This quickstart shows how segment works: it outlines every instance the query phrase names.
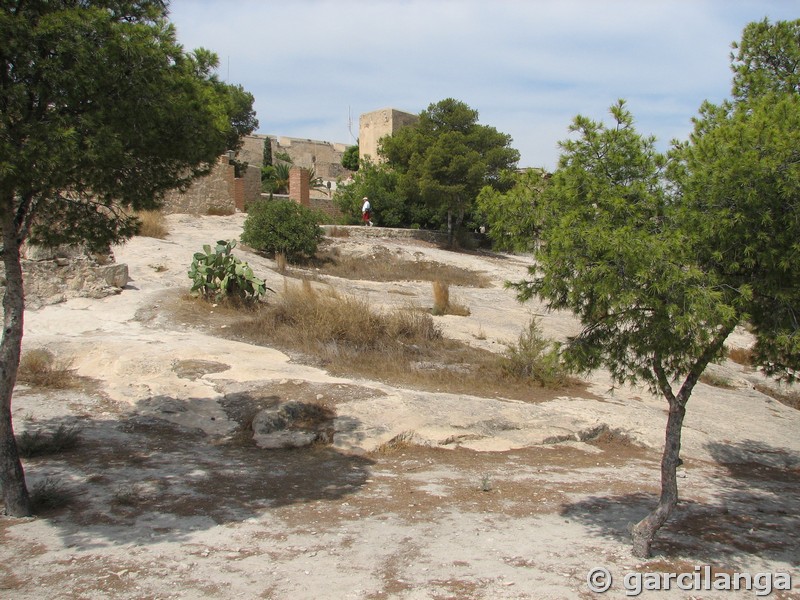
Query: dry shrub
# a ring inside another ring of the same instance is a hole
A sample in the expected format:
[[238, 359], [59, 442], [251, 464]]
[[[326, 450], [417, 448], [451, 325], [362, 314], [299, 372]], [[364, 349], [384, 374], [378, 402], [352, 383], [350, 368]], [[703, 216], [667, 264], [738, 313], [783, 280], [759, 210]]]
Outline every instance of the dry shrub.
[[744, 366], [752, 366], [752, 352], [750, 349], [738, 348], [733, 348], [728, 351], [728, 358], [734, 362]]
[[283, 293], [276, 302], [262, 309], [254, 323], [246, 324], [245, 328], [251, 327], [268, 339], [276, 339], [284, 343], [299, 344], [303, 351], [318, 353], [321, 348], [325, 349], [324, 354], [334, 354], [358, 352], [383, 348], [397, 341], [427, 339], [441, 335], [429, 318], [427, 322], [423, 315], [413, 315], [407, 309], [385, 315], [373, 312], [366, 301], [352, 295], [342, 295], [331, 288], [315, 289], [307, 279], [300, 285], [285, 285]]
[[432, 311], [433, 314], [438, 316], [446, 314], [450, 307], [449, 290], [449, 285], [439, 280], [433, 281], [433, 293], [434, 301]]
[[371, 451], [372, 454], [387, 455], [393, 454], [408, 450], [415, 446], [414, 440], [415, 434], [413, 431], [406, 431], [395, 436], [391, 439], [381, 444]]
[[138, 233], [139, 236], [161, 239], [166, 238], [169, 232], [165, 221], [164, 214], [159, 210], [148, 210], [144, 211], [137, 211], [135, 214], [140, 222]]
[[461, 303], [451, 301], [449, 309], [447, 314], [465, 317], [470, 316], [471, 312], [469, 308]]
[[33, 485], [30, 494], [30, 500], [32, 509], [34, 513], [61, 508], [70, 504], [77, 498], [78, 493], [64, 485], [60, 479], [48, 477]]
[[734, 389], [735, 387], [731, 379], [721, 374], [708, 371], [706, 371], [700, 376], [699, 381], [709, 386], [727, 389]]
[[23, 353], [20, 361], [17, 379], [30, 385], [58, 389], [66, 389], [74, 386], [75, 378], [71, 370], [72, 360], [57, 357], [50, 351], [43, 348], [38, 348]]
[[207, 216], [229, 216], [235, 214], [235, 208], [228, 206], [229, 207], [215, 206], [210, 206], [207, 210]]
[[417, 389], [519, 399], [530, 401], [551, 398], [550, 392], [534, 391], [544, 386], [558, 387], [562, 381], [551, 377], [537, 386], [531, 378], [516, 377], [507, 370], [505, 357], [453, 340], [445, 338], [429, 312], [410, 305], [385, 312], [374, 311], [367, 300], [351, 295], [343, 295], [328, 287], [314, 287], [307, 279], [298, 285], [286, 280], [282, 294], [272, 303], [260, 306], [253, 317], [232, 324], [224, 331], [236, 339], [302, 353], [334, 374], [371, 378]]
[[439, 281], [446, 284], [467, 287], [487, 288], [492, 285], [489, 277], [483, 273], [430, 261], [413, 261], [400, 259], [383, 247], [376, 247], [371, 255], [361, 256], [341, 255], [336, 248], [328, 248], [319, 251], [313, 265], [323, 274], [349, 279], [385, 282], [396, 281]]
[[433, 293], [434, 301], [432, 310], [432, 314], [436, 316], [448, 315], [463, 316], [468, 316], [471, 314], [469, 308], [462, 304], [451, 299], [449, 291], [449, 285], [438, 280], [433, 282]]
[[114, 491], [111, 498], [111, 505], [124, 506], [131, 507], [140, 505], [147, 500], [147, 496], [140, 485], [135, 483], [131, 484], [120, 484]]
[[428, 342], [441, 339], [442, 335], [441, 331], [429, 315], [411, 306], [396, 309], [385, 316], [386, 335], [391, 339], [410, 340]]
[[29, 458], [37, 456], [57, 454], [73, 449], [79, 444], [81, 429], [76, 426], [69, 426], [62, 424], [53, 431], [38, 430], [34, 431], [25, 431], [16, 438], [19, 455], [25, 458]]

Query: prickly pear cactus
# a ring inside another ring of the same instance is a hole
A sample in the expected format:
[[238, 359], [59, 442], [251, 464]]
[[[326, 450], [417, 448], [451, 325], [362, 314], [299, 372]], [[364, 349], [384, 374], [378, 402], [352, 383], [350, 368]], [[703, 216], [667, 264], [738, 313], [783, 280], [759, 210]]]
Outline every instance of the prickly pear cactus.
[[195, 253], [188, 274], [193, 283], [191, 291], [194, 295], [198, 295], [210, 300], [219, 301], [226, 298], [235, 298], [241, 300], [255, 300], [267, 292], [264, 281], [256, 277], [252, 269], [248, 264], [233, 256], [231, 252], [237, 243], [233, 240], [229, 241], [217, 241], [214, 250], [209, 244], [203, 245], [203, 252]]

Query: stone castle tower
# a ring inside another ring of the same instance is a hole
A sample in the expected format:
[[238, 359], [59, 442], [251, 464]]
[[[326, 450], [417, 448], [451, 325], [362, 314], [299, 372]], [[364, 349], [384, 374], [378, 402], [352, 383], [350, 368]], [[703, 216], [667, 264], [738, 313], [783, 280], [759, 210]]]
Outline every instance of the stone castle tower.
[[369, 158], [374, 162], [379, 161], [378, 152], [378, 142], [384, 136], [393, 134], [402, 127], [412, 124], [418, 120], [418, 116], [391, 108], [386, 108], [360, 115], [359, 124], [359, 160]]

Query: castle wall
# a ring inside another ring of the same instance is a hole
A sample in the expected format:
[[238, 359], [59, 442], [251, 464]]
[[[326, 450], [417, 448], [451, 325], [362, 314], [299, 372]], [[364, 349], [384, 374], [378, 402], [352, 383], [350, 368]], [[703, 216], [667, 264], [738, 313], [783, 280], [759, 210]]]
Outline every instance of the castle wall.
[[236, 210], [235, 199], [235, 170], [233, 165], [228, 164], [228, 157], [223, 155], [213, 167], [209, 175], [196, 179], [185, 192], [174, 190], [166, 193], [162, 207], [163, 212], [167, 214], [177, 213], [194, 214], [232, 214]]
[[[294, 166], [314, 170], [316, 177], [321, 178], [324, 185], [330, 184], [330, 190], [336, 190], [337, 181], [348, 179], [354, 173], [343, 167], [341, 163], [344, 152], [348, 146], [347, 144], [279, 136], [260, 136], [262, 140], [262, 153], [263, 151], [263, 137], [269, 137], [271, 141], [273, 161], [277, 160], [278, 153], [285, 153], [290, 157]], [[327, 192], [311, 189], [310, 194], [311, 198], [329, 198]]]
[[[330, 213], [336, 212], [331, 199], [338, 182], [352, 178], [353, 172], [344, 168], [341, 163], [347, 144], [270, 135], [254, 134], [245, 137], [237, 157], [237, 161], [249, 163], [241, 178], [235, 178], [234, 166], [229, 164], [228, 157], [223, 154], [208, 176], [196, 180], [186, 192], [173, 191], [167, 194], [163, 207], [165, 213], [212, 214], [223, 214], [246, 210], [247, 204], [261, 199], [261, 170], [265, 140], [269, 140], [274, 161], [280, 153], [288, 154], [294, 166], [314, 171], [315, 176], [322, 179], [325, 190], [309, 189], [308, 193], [312, 204], [317, 204]], [[378, 143], [381, 137], [392, 134], [401, 128], [417, 121], [419, 116], [388, 108], [361, 115], [359, 133], [360, 159], [369, 156], [376, 162]]]

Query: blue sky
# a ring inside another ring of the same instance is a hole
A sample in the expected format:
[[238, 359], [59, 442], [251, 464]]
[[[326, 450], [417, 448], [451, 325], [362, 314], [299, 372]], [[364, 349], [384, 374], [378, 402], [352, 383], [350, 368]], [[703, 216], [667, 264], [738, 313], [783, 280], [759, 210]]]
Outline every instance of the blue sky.
[[479, 112], [479, 122], [509, 134], [521, 155], [520, 166], [555, 168], [559, 155], [558, 142], [567, 137], [569, 124], [577, 114], [606, 121], [609, 107], [619, 98], [626, 100], [641, 133], [656, 136], [661, 150], [674, 138], [685, 139], [691, 128], [691, 120], [704, 100], [718, 102], [729, 96], [731, 43], [740, 39], [745, 24], [767, 18], [771, 21], [800, 19], [798, 0], [340, 0], [171, 0], [170, 17], [186, 50], [202, 47], [216, 52], [220, 59], [219, 76], [230, 83], [239, 84], [254, 95], [260, 133], [354, 144], [360, 114], [389, 107], [416, 114], [448, 96], [460, 100]]

